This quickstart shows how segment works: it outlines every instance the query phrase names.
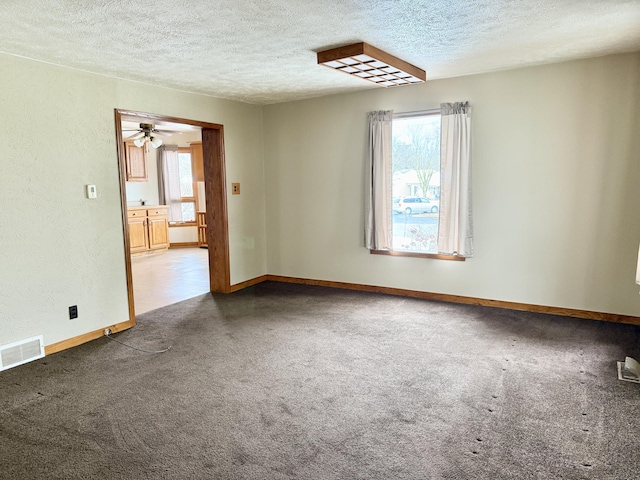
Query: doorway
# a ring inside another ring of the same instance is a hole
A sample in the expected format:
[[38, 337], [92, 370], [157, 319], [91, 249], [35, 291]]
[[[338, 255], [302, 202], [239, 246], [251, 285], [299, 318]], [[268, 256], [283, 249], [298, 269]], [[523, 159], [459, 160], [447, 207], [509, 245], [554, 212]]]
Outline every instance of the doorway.
[[230, 282], [226, 186], [223, 125], [168, 116], [116, 109], [115, 117], [122, 213], [129, 312], [131, 325], [135, 324], [135, 309], [131, 254], [132, 243], [135, 249], [136, 236], [135, 227], [130, 226], [126, 189], [127, 175], [131, 174], [127, 162], [122, 124], [123, 119], [154, 125], [175, 125], [180, 124], [200, 128], [202, 138], [202, 162], [204, 178], [204, 193], [206, 201], [204, 220], [206, 224], [206, 244], [208, 251], [209, 291], [227, 293], [231, 291]]

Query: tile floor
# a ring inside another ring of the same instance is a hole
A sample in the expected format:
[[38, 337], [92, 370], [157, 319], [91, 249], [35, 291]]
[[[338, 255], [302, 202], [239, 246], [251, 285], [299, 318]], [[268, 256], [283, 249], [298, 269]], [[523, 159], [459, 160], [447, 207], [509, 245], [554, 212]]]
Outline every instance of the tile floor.
[[132, 269], [135, 309], [135, 313], [139, 314], [209, 292], [208, 250], [203, 248], [176, 248], [160, 254], [132, 257], [131, 261]]

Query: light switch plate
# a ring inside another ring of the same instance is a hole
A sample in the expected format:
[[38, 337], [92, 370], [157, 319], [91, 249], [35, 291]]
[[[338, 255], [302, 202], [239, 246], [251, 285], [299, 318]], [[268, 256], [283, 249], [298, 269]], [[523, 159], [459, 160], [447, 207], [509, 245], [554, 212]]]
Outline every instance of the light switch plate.
[[97, 199], [97, 192], [96, 185], [86, 185], [86, 195], [88, 199]]
[[232, 183], [232, 194], [235, 195], [239, 195], [240, 193], [240, 183]]

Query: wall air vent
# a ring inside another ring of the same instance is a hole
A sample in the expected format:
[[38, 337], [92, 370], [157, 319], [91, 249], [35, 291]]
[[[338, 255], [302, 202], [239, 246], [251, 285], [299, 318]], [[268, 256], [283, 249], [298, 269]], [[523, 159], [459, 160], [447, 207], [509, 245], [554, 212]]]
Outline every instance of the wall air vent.
[[45, 356], [43, 335], [39, 335], [9, 344], [0, 346], [0, 371], [4, 370], [41, 358]]

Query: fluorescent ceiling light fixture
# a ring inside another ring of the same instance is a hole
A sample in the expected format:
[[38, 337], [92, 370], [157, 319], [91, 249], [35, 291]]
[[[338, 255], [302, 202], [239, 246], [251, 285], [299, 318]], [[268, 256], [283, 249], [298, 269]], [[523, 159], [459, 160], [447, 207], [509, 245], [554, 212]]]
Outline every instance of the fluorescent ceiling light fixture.
[[363, 42], [322, 51], [317, 53], [317, 62], [322, 65], [386, 87], [426, 82], [426, 72], [396, 57]]

